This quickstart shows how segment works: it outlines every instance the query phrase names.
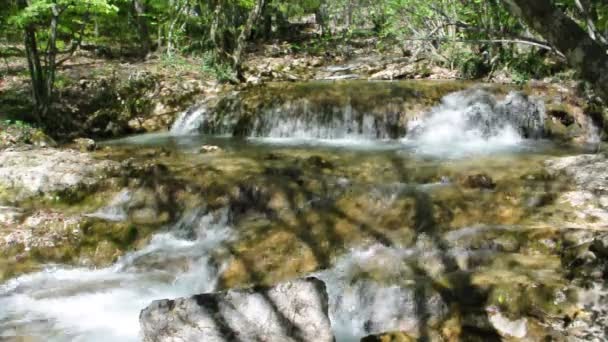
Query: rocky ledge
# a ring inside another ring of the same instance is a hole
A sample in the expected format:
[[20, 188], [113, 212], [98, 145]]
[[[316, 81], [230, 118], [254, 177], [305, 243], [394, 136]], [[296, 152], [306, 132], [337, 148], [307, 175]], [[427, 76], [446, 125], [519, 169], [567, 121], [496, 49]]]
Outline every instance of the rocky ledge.
[[0, 198], [11, 203], [34, 195], [55, 193], [79, 186], [91, 186], [97, 183], [107, 171], [118, 168], [118, 163], [107, 160], [96, 160], [89, 154], [71, 150], [63, 150], [52, 148], [41, 149], [24, 147], [0, 151]]
[[590, 154], [554, 159], [546, 162], [547, 168], [550, 173], [557, 174], [563, 174], [572, 179], [572, 187], [569, 191], [564, 193], [558, 200], [562, 203], [568, 204], [574, 208], [575, 217], [571, 218], [572, 226], [582, 226], [586, 228], [604, 229], [608, 227], [608, 178], [605, 173], [608, 168], [608, 157], [604, 154]]
[[140, 322], [145, 342], [180, 341], [205, 341], [209, 342], [238, 341], [257, 341], [278, 342], [288, 341], [313, 342], [334, 341], [328, 314], [328, 298], [324, 283], [315, 277], [286, 282], [272, 287], [260, 287], [199, 295], [188, 298], [155, 301], [140, 313]]

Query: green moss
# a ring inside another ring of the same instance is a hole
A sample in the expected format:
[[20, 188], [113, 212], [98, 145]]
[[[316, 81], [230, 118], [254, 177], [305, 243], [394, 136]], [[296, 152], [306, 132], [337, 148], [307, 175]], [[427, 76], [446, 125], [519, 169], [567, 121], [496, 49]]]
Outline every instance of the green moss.
[[505, 282], [494, 287], [488, 300], [488, 305], [495, 305], [499, 307], [501, 311], [514, 318], [529, 316], [533, 316], [538, 312], [543, 312], [544, 315], [555, 316], [560, 316], [569, 310], [570, 306], [574, 305], [576, 299], [573, 293], [569, 291], [561, 292], [566, 284], [526, 284]]

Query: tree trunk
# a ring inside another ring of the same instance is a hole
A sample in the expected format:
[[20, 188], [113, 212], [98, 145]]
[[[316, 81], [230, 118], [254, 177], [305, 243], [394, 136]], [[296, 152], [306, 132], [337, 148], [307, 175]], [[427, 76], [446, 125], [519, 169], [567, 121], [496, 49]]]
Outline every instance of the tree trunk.
[[251, 32], [253, 27], [256, 23], [261, 14], [265, 4], [265, 0], [257, 0], [255, 4], [250, 13], [246, 23], [238, 38], [236, 48], [233, 55], [233, 59], [234, 63], [233, 65], [238, 79], [242, 81], [242, 60], [247, 41], [247, 39], [251, 36]]
[[47, 114], [51, 103], [54, 90], [54, 86], [56, 67], [57, 48], [56, 43], [59, 18], [59, 9], [56, 4], [52, 4], [51, 11], [52, 15], [47, 49], [47, 56], [45, 83], [45, 96], [42, 111], [41, 113], [44, 119]]
[[142, 55], [145, 56], [151, 51], [151, 41], [149, 33], [149, 30], [146, 18], [146, 2], [139, 0], [132, 0], [133, 7], [135, 14], [136, 20], [136, 24], [140, 41], [142, 51]]
[[[49, 63], [54, 66], [54, 62], [56, 53], [56, 46], [55, 46], [58, 18], [58, 12], [55, 4], [52, 8], [51, 32], [49, 33], [48, 51], [45, 57], [47, 63], [43, 66], [40, 52], [38, 46], [36, 25], [30, 22], [24, 29], [24, 42], [32, 89], [32, 98], [34, 105], [34, 116], [38, 124], [42, 124], [50, 105], [54, 76], [54, 72], [49, 74], [48, 69]], [[18, 3], [21, 9], [27, 8], [28, 4], [27, 0], [22, 0]], [[53, 77], [53, 81], [48, 79], [49, 76]]]
[[321, 35], [324, 36], [328, 34], [328, 31], [326, 26], [325, 13], [325, 0], [321, 0], [319, 6], [315, 12], [315, 18], [316, 24], [320, 27], [321, 31]]
[[24, 39], [24, 43], [26, 51], [28, 66], [32, 88], [32, 98], [34, 105], [34, 113], [35, 118], [40, 125], [41, 122], [41, 109], [43, 101], [45, 97], [44, 92], [45, 88], [44, 83], [44, 72], [43, 74], [36, 38], [36, 31], [34, 25], [30, 24], [25, 28]]
[[566, 56], [568, 63], [574, 68], [578, 70], [583, 78], [593, 84], [599, 95], [608, 103], [608, 56], [605, 48], [595, 41], [574, 21], [554, 6], [550, 0], [503, 0], [507, 5], [508, 9], [516, 16], [520, 17], [532, 28], [540, 34]]
[[344, 12], [343, 16], [344, 14], [345, 21], [344, 23], [345, 27], [345, 31], [349, 31], [352, 24], [352, 20], [353, 8], [352, 0], [348, 0], [345, 5]]
[[222, 0], [217, 0], [213, 13], [213, 19], [211, 25], [209, 34], [211, 42], [215, 51], [216, 57], [222, 56], [224, 50], [220, 40], [219, 33], [219, 28], [221, 20], [222, 12]]

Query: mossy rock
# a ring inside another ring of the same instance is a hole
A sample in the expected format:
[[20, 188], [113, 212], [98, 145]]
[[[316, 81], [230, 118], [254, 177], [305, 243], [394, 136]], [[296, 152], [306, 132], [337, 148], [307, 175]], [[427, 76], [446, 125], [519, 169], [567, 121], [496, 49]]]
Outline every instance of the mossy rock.
[[375, 335], [370, 335], [365, 337], [361, 339], [361, 342], [414, 342], [418, 340], [403, 332], [388, 332]]
[[488, 305], [494, 305], [500, 308], [502, 312], [514, 319], [529, 316], [537, 316], [540, 312], [544, 316], [561, 316], [567, 313], [571, 306], [575, 305], [575, 294], [568, 290], [564, 291], [565, 284], [533, 284], [511, 283], [502, 283], [496, 285], [492, 290], [488, 299]]
[[84, 245], [96, 245], [103, 240], [111, 241], [122, 248], [127, 248], [133, 244], [137, 240], [140, 235], [140, 229], [134, 225], [128, 222], [108, 223], [108, 221], [97, 219], [90, 219], [81, 224], [82, 237]]

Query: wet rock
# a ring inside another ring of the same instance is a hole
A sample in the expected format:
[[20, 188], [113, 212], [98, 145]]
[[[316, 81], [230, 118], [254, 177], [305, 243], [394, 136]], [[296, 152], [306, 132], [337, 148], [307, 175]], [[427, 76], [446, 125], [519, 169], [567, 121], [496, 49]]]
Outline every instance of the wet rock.
[[556, 107], [552, 107], [554, 108], [548, 108], [547, 113], [548, 116], [557, 120], [563, 125], [566, 127], [568, 127], [575, 123], [576, 121], [573, 115], [572, 115], [564, 108]]
[[213, 145], [203, 145], [199, 150], [200, 153], [209, 153], [220, 152], [221, 150], [221, 148], [217, 146]]
[[264, 169], [264, 174], [269, 176], [284, 177], [293, 181], [300, 182], [303, 174], [302, 170], [298, 167], [294, 166], [289, 166], [285, 167], [268, 167]]
[[0, 206], [0, 226], [5, 225], [13, 225], [23, 217], [24, 213], [22, 209], [14, 207], [10, 207]]
[[93, 139], [85, 138], [78, 138], [73, 141], [73, 142], [78, 149], [82, 152], [93, 151], [95, 150], [97, 146], [95, 141]]
[[54, 211], [42, 210], [33, 213], [23, 219], [23, 222], [11, 225], [8, 230], [0, 230], [0, 252], [13, 246], [22, 246], [26, 252], [34, 248], [53, 248], [60, 244], [70, 236], [80, 234], [79, 226], [82, 220], [77, 216], [68, 216], [62, 213]]
[[601, 258], [608, 259], [608, 235], [604, 235], [595, 239], [594, 240], [591, 244], [590, 249], [591, 252], [596, 253], [594, 254]]
[[310, 156], [306, 161], [307, 164], [313, 167], [321, 169], [331, 169], [334, 167], [333, 163], [324, 158], [320, 156]]
[[498, 109], [501, 114], [500, 118], [504, 118], [516, 128], [524, 138], [540, 138], [545, 135], [544, 128], [544, 123], [545, 111], [544, 102], [536, 98], [528, 96], [521, 92], [510, 92], [504, 100], [498, 104]]
[[41, 193], [56, 192], [75, 188], [79, 186], [89, 186], [98, 183], [104, 174], [117, 168], [118, 164], [112, 161], [94, 159], [89, 154], [68, 150], [48, 149], [32, 149], [15, 151], [7, 150], [0, 152], [0, 188], [9, 189], [13, 200]]
[[521, 318], [516, 320], [512, 320], [502, 314], [497, 308], [493, 307], [487, 307], [488, 315], [488, 319], [493, 328], [502, 336], [506, 338], [524, 338], [527, 334], [528, 329], [527, 326], [528, 322], [526, 318]]
[[130, 218], [134, 223], [139, 224], [152, 224], [163, 223], [168, 221], [168, 214], [164, 213], [160, 213], [156, 208], [152, 207], [147, 207], [134, 210], [130, 213]]
[[334, 340], [328, 316], [327, 295], [324, 283], [316, 278], [309, 278], [287, 282], [271, 287], [261, 287], [198, 295], [190, 298], [155, 301], [140, 313], [140, 322], [145, 342], [176, 341], [229, 341], [233, 340], [248, 341], [298, 341], [305, 342], [309, 341], [330, 342]]
[[594, 190], [601, 193], [608, 193], [608, 180], [605, 176], [605, 171], [608, 166], [608, 158], [603, 154], [591, 154], [587, 155], [583, 155], [560, 158], [550, 160], [545, 163], [550, 174], [553, 174], [561, 172], [573, 178], [575, 183], [584, 190]]
[[412, 342], [416, 341], [416, 339], [403, 332], [388, 332], [383, 334], [371, 335], [367, 336], [361, 339], [361, 342]]
[[463, 186], [474, 189], [487, 189], [491, 190], [496, 188], [496, 184], [491, 177], [486, 174], [482, 173], [480, 174], [470, 175], [463, 179], [462, 182]]
[[280, 155], [275, 153], [269, 153], [264, 156], [264, 160], [270, 161], [274, 161], [279, 160], [283, 158], [284, 157]]
[[608, 158], [602, 154], [594, 155], [582, 155], [555, 159], [547, 161], [545, 164], [549, 173], [553, 175], [564, 175], [572, 179], [572, 189], [562, 194], [555, 202], [565, 203], [575, 208], [574, 214], [576, 222], [582, 225], [600, 227], [608, 224], [608, 179], [605, 173], [608, 166]]

